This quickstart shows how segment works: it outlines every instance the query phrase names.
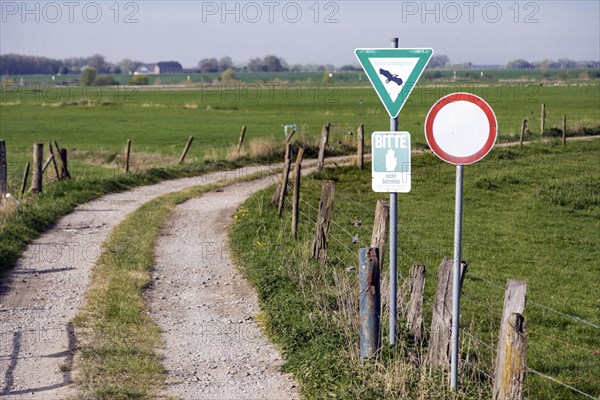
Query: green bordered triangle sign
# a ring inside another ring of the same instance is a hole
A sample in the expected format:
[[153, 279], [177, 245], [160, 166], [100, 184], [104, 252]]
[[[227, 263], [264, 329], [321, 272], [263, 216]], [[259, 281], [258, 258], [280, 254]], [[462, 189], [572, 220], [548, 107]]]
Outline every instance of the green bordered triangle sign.
[[385, 49], [356, 49], [355, 54], [391, 118], [396, 118], [413, 89], [433, 54], [433, 49], [400, 49], [389, 48]]

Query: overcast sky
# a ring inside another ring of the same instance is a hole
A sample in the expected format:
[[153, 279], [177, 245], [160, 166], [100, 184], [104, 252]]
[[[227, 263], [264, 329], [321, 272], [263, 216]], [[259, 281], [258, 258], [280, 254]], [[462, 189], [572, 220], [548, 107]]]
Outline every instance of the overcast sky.
[[262, 1], [248, 2], [194, 1], [133, 1], [129, 2], [68, 0], [29, 2], [0, 0], [0, 54], [16, 53], [61, 58], [102, 54], [112, 63], [127, 58], [148, 62], [175, 60], [187, 67], [193, 67], [203, 58], [230, 56], [237, 63], [244, 63], [253, 57], [271, 54], [283, 57], [289, 64], [302, 63], [332, 64], [338, 66], [357, 63], [353, 53], [355, 48], [387, 47], [392, 36], [400, 37], [400, 47], [412, 48], [431, 47], [438, 54], [447, 54], [452, 63], [501, 64], [519, 58], [535, 61], [565, 57], [577, 60], [600, 60], [600, 1], [477, 1], [435, 2], [409, 1]]

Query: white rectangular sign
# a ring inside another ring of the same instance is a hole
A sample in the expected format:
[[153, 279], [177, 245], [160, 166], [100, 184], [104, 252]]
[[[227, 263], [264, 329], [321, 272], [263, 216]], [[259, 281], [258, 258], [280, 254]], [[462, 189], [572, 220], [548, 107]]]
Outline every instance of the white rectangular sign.
[[374, 132], [371, 137], [372, 155], [372, 190], [375, 192], [408, 193], [411, 189], [411, 157], [410, 132]]

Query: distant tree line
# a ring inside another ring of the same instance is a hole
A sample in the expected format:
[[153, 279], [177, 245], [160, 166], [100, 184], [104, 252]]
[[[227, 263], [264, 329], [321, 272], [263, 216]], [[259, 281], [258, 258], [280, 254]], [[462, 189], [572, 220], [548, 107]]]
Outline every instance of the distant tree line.
[[[132, 73], [144, 62], [128, 59], [124, 59], [116, 63], [108, 62], [103, 55], [97, 54], [87, 57], [66, 58], [61, 60], [44, 57], [15, 54], [0, 55], [0, 74], [5, 75], [59, 74], [63, 75], [81, 73], [86, 67], [95, 69], [98, 74], [127, 74]], [[350, 64], [337, 68], [330, 64], [299, 64], [289, 65], [283, 58], [272, 55], [250, 59], [246, 64], [236, 65], [230, 57], [226, 56], [219, 59], [213, 58], [206, 58], [199, 61], [196, 67], [188, 72], [215, 73], [222, 73], [227, 70], [231, 69], [236, 72], [328, 72], [338, 70], [343, 72], [362, 71], [361, 67], [357, 64]], [[575, 61], [565, 58], [555, 60], [545, 60], [533, 63], [523, 59], [514, 60], [504, 65], [504, 69], [521, 70], [533, 69], [548, 70], [573, 69], [600, 69], [600, 61]], [[448, 55], [440, 54], [434, 54], [430, 60], [427, 68], [431, 70], [453, 69], [458, 70], [477, 68], [469, 62], [461, 64], [451, 65]]]

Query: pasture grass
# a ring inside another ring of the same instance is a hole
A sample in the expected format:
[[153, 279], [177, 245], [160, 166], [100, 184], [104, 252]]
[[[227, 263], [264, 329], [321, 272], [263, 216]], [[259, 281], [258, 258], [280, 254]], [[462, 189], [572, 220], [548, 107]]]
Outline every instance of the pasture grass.
[[[470, 264], [463, 287], [461, 322], [462, 334], [460, 388], [456, 397], [447, 391], [447, 374], [414, 365], [410, 353], [422, 354], [423, 350], [408, 341], [403, 313], [398, 324], [399, 346], [391, 351], [387, 346], [387, 295], [383, 300], [383, 352], [377, 363], [361, 364], [358, 358], [358, 301], [357, 250], [369, 245], [376, 200], [388, 197], [371, 191], [369, 165], [362, 172], [350, 167], [331, 169], [302, 179], [299, 240], [291, 240], [289, 207], [280, 221], [270, 203], [272, 187], [256, 194], [243, 205], [230, 232], [230, 243], [247, 278], [256, 286], [264, 313], [266, 330], [286, 355], [285, 369], [297, 378], [304, 398], [427, 399], [478, 399], [491, 397], [491, 375], [496, 347], [506, 279], [518, 279], [527, 281], [526, 321], [528, 329], [528, 367], [594, 396], [600, 395], [599, 331], [600, 243], [600, 140], [569, 143], [565, 148], [557, 141], [493, 150], [483, 161], [465, 168], [463, 247], [463, 257]], [[413, 156], [412, 193], [399, 195], [398, 267], [400, 275], [399, 310], [406, 309], [406, 278], [412, 264], [426, 264], [425, 327], [429, 328], [438, 266], [444, 254], [452, 257], [455, 169], [430, 155]], [[322, 179], [334, 179], [336, 186], [328, 262], [323, 266], [309, 260]], [[581, 395], [530, 372], [525, 388], [528, 399], [580, 399]], [[387, 266], [384, 266], [382, 293], [387, 291]], [[358, 235], [359, 243], [353, 244], [352, 235]]]

